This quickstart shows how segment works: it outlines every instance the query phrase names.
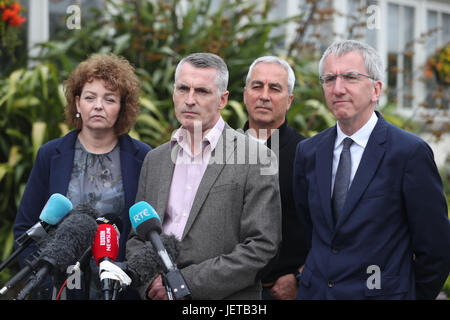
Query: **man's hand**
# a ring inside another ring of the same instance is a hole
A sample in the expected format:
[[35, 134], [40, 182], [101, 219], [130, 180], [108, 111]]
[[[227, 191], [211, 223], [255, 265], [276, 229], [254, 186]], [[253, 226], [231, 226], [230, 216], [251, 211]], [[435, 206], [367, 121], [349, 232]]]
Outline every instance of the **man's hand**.
[[150, 284], [147, 296], [151, 299], [154, 300], [168, 300], [166, 289], [162, 282], [162, 278], [160, 274], [158, 277], [154, 279], [154, 281]]
[[271, 294], [276, 298], [280, 300], [294, 300], [297, 294], [298, 288], [297, 280], [293, 274], [286, 274], [286, 275], [279, 277], [274, 284], [270, 290]]

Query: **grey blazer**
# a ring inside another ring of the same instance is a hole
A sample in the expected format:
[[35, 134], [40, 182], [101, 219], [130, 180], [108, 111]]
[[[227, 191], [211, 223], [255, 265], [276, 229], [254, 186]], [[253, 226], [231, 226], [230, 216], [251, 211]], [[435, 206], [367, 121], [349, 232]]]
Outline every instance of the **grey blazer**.
[[[181, 241], [181, 250], [176, 262], [191, 291], [193, 299], [261, 299], [261, 271], [276, 254], [281, 237], [281, 207], [277, 169], [269, 174], [268, 166], [278, 168], [276, 157], [269, 149], [226, 125], [205, 172], [195, 197]], [[171, 150], [169, 142], [154, 149], [146, 156], [141, 171], [136, 201], [145, 201], [153, 206], [163, 222], [174, 168], [174, 159], [178, 153], [178, 145]], [[127, 243], [127, 257], [144, 245], [144, 241], [133, 230]], [[150, 282], [138, 288], [141, 297], [145, 298]], [[266, 155], [265, 164], [260, 161], [255, 161], [258, 152]]]

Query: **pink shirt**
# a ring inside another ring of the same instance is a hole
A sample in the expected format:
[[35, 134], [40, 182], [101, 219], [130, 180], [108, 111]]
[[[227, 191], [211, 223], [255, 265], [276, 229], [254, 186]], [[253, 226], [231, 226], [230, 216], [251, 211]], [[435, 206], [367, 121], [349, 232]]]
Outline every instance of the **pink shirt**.
[[224, 128], [225, 124], [224, 120], [220, 117], [216, 124], [206, 135], [202, 141], [202, 149], [196, 154], [192, 156], [187, 130], [179, 128], [171, 138], [171, 150], [178, 144], [180, 148], [178, 153], [169, 194], [168, 202], [163, 224], [163, 232], [166, 234], [174, 234], [179, 240], [181, 238], [191, 210], [196, 193], [208, 164], [213, 150], [216, 146]]

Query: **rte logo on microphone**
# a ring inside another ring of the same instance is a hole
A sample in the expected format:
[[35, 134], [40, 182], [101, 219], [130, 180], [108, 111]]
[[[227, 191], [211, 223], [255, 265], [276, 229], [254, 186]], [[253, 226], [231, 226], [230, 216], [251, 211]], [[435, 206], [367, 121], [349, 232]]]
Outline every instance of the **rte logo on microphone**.
[[148, 210], [148, 208], [145, 208], [145, 209], [139, 212], [133, 216], [134, 222], [137, 223], [138, 223], [142, 221], [146, 220], [151, 217], [151, 215]]

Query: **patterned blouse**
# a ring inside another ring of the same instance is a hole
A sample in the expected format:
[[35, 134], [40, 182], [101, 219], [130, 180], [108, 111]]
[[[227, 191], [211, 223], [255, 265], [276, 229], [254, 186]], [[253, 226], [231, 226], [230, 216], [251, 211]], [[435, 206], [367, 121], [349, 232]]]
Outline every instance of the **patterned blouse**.
[[124, 196], [124, 190], [122, 180], [120, 160], [120, 148], [118, 143], [110, 152], [103, 154], [94, 154], [87, 152], [78, 139], [76, 140], [74, 162], [70, 181], [67, 196], [71, 201], [74, 208], [79, 204], [88, 204], [100, 212], [102, 216], [106, 214], [114, 214], [121, 215], [125, 205]]

